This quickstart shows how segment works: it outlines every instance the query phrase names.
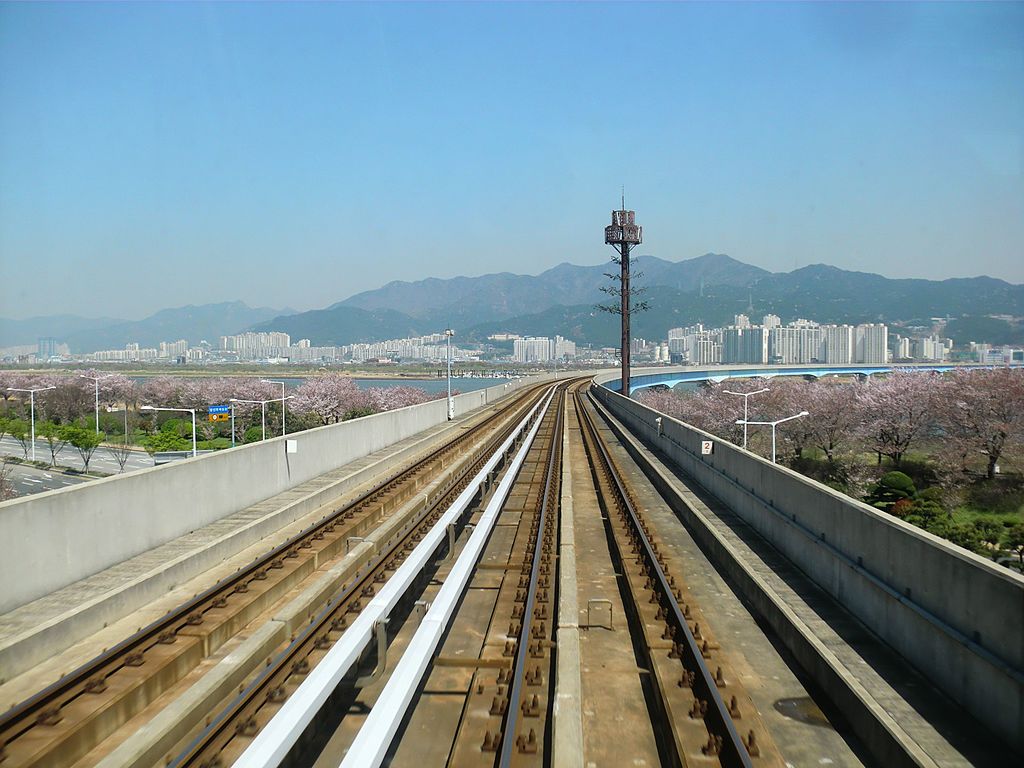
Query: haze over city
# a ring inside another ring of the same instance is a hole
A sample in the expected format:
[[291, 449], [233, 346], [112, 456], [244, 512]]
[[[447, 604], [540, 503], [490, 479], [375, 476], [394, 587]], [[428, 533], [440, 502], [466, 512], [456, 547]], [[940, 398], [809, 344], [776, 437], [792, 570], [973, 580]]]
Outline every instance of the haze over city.
[[983, 274], [1024, 282], [1024, 7], [1020, 4], [869, 4], [287, 4], [3, 4], [0, 12], [0, 315], [13, 318], [63, 313], [134, 319], [166, 306], [240, 299], [253, 306], [318, 308], [393, 280], [503, 272], [536, 274], [561, 262], [598, 265], [609, 257], [600, 232], [622, 186], [645, 226], [644, 252], [675, 261], [715, 251], [775, 272], [819, 262], [896, 277], [942, 278]]

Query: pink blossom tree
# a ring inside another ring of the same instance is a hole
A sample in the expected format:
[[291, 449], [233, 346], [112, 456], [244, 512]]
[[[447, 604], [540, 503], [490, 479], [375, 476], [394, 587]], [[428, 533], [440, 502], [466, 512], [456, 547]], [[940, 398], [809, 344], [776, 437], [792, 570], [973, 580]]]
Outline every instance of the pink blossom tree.
[[896, 466], [900, 465], [908, 449], [920, 440], [935, 417], [934, 405], [936, 398], [936, 376], [930, 373], [895, 370], [881, 379], [875, 378], [859, 388], [860, 409], [864, 416], [861, 433], [869, 446], [881, 456], [888, 456]]
[[935, 399], [937, 420], [943, 431], [945, 451], [953, 455], [965, 470], [970, 454], [979, 453], [986, 457], [986, 475], [990, 480], [995, 474], [995, 468], [1009, 445], [1022, 442], [1024, 427], [1024, 370], [1003, 368], [990, 370], [959, 370], [951, 373], [939, 389], [941, 395]]
[[364, 394], [350, 378], [337, 374], [327, 374], [308, 379], [296, 390], [294, 399], [290, 401], [291, 407], [301, 413], [313, 414], [323, 424], [337, 423], [343, 419], [347, 413], [363, 408], [369, 408], [369, 402]]
[[399, 385], [387, 387], [372, 387], [367, 389], [364, 394], [368, 407], [376, 412], [387, 411], [423, 403], [439, 397], [446, 397], [446, 394], [436, 395], [431, 395], [421, 388], [412, 386]]
[[829, 464], [833, 469], [838, 465], [837, 456], [855, 441], [857, 428], [863, 418], [858, 397], [856, 384], [823, 380], [806, 388], [804, 408], [811, 414], [805, 420], [810, 431], [810, 444], [823, 451]]

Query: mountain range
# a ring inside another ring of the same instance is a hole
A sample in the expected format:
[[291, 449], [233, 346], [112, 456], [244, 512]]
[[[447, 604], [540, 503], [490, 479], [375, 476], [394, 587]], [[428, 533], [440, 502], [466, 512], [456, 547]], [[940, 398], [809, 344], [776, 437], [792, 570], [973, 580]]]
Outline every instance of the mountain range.
[[[581, 343], [615, 345], [618, 339], [618, 317], [595, 308], [611, 298], [600, 289], [612, 285], [613, 264], [582, 266], [563, 263], [537, 275], [499, 273], [480, 276], [391, 282], [378, 289], [359, 293], [322, 309], [300, 312], [251, 307], [239, 301], [162, 310], [140, 321], [60, 315], [16, 321], [0, 319], [0, 347], [34, 344], [39, 337], [51, 336], [68, 343], [74, 353], [119, 348], [132, 340], [148, 346], [185, 337], [191, 344], [246, 330], [289, 332], [293, 339], [309, 338], [314, 345], [339, 345], [434, 333], [447, 327], [456, 328], [460, 340], [479, 341], [499, 331], [529, 335], [561, 335]], [[713, 327], [729, 323], [735, 314], [747, 313], [755, 322], [770, 312], [787, 321], [801, 316], [824, 323], [885, 322], [929, 326], [933, 317], [949, 317], [948, 333], [958, 342], [1024, 343], [1024, 331], [1018, 322], [992, 316], [1024, 317], [1024, 287], [986, 276], [943, 280], [895, 279], [818, 264], [783, 273], [773, 273], [718, 253], [676, 262], [650, 256], [637, 257], [633, 285], [646, 289], [642, 296], [651, 309], [634, 315], [634, 335], [650, 339], [663, 339], [668, 328], [702, 322]]]
[[[636, 258], [634, 285], [647, 288], [642, 297], [651, 309], [633, 316], [634, 335], [650, 339], [663, 339], [668, 328], [701, 322], [713, 326], [729, 323], [736, 314], [747, 313], [754, 321], [771, 312], [787, 321], [801, 316], [824, 323], [900, 322], [928, 326], [932, 317], [975, 318], [998, 314], [1024, 316], [1024, 287], [988, 277], [960, 278], [945, 280], [895, 279], [818, 264], [785, 273], [772, 273], [721, 254], [710, 254], [676, 263], [647, 255]], [[529, 335], [561, 335], [582, 343], [613, 345], [618, 341], [618, 318], [595, 308], [610, 299], [600, 288], [613, 284], [606, 275], [615, 265], [578, 266], [564, 263], [535, 276], [500, 273], [481, 276], [391, 282], [381, 288], [360, 293], [324, 309], [273, 319], [256, 327], [262, 330], [284, 330], [296, 338], [310, 338], [314, 344], [345, 344], [437, 332], [446, 327], [457, 328], [460, 338], [476, 342], [493, 333], [508, 332]], [[1006, 321], [991, 319], [983, 326], [993, 334], [992, 343], [1011, 343], [1024, 338], [1020, 327]]]

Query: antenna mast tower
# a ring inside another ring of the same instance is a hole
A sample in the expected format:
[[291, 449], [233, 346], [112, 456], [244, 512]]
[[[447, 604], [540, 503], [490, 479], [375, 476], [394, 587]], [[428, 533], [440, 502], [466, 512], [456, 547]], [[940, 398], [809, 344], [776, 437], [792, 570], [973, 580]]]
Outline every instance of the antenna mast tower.
[[605, 228], [605, 243], [612, 246], [619, 255], [615, 260], [620, 264], [621, 335], [621, 392], [626, 398], [630, 396], [629, 382], [630, 376], [630, 346], [631, 342], [630, 329], [630, 250], [642, 242], [642, 228], [635, 223], [635, 211], [625, 209], [623, 193], [621, 210], [612, 211], [612, 224]]

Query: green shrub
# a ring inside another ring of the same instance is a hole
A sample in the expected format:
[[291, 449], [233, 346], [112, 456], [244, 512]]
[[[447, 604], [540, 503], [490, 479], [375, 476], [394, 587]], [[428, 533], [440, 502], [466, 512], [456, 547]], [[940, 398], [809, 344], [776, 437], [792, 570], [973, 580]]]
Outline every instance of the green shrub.
[[867, 498], [868, 503], [886, 512], [890, 512], [894, 504], [902, 500], [912, 500], [916, 494], [916, 490], [913, 480], [903, 472], [897, 471], [891, 471], [882, 476], [878, 482], [872, 488]]

